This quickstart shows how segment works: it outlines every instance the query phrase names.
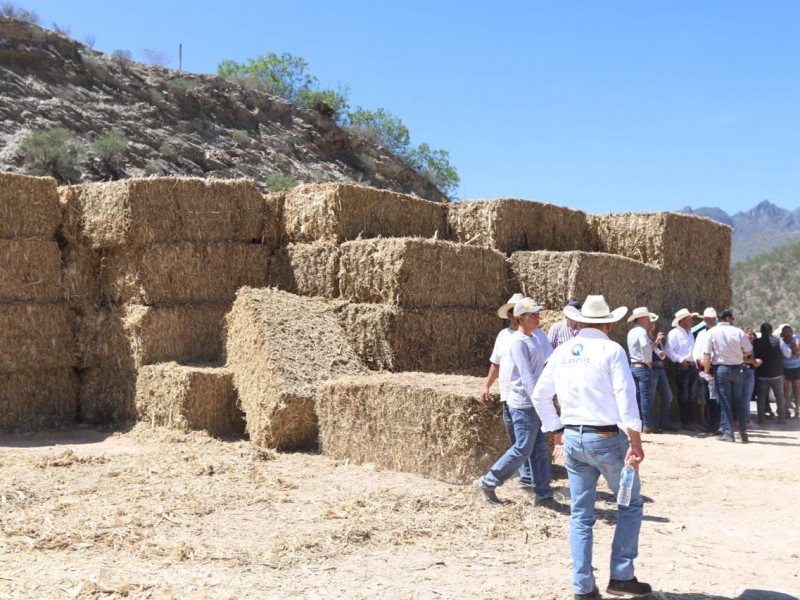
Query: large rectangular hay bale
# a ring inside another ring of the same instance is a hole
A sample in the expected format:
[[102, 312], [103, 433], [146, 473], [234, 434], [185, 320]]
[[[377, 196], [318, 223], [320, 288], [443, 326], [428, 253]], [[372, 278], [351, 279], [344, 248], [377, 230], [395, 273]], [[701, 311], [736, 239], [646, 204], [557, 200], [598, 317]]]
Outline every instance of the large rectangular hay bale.
[[29, 369], [56, 369], [73, 366], [75, 361], [75, 349], [73, 336], [75, 323], [74, 314], [66, 304], [42, 304], [0, 303], [0, 372], [19, 371]]
[[359, 463], [373, 463], [385, 468], [439, 479], [452, 483], [467, 483], [486, 471], [508, 448], [509, 442], [502, 419], [499, 402], [488, 407], [479, 402], [483, 378], [423, 373], [382, 373], [356, 377], [348, 377], [326, 383], [317, 403], [321, 449], [326, 455]]
[[152, 425], [184, 430], [203, 430], [214, 436], [241, 435], [244, 431], [244, 420], [233, 384], [231, 372], [225, 368], [183, 366], [172, 362], [144, 367], [139, 370], [136, 389], [136, 411], [138, 420], [148, 422]]
[[0, 372], [0, 432], [33, 431], [45, 428], [63, 426], [75, 421], [77, 410], [78, 388], [75, 371], [71, 368], [58, 368], [56, 369], [25, 369], [8, 372]]
[[44, 240], [52, 240], [61, 222], [61, 216], [55, 179], [48, 177], [33, 177], [9, 173], [0, 173], [0, 238], [6, 239], [17, 238], [24, 238]]
[[327, 298], [335, 298], [339, 296], [339, 265], [340, 249], [338, 245], [324, 241], [309, 243], [291, 243], [275, 251], [269, 260], [268, 285], [292, 293], [305, 296], [321, 296]]
[[501, 252], [508, 253], [523, 250], [552, 250], [563, 251], [587, 249], [588, 226], [585, 213], [564, 207], [536, 201], [513, 199], [456, 201], [448, 205], [448, 239], [458, 242], [493, 248]]
[[458, 306], [476, 308], [492, 308], [503, 304], [508, 296], [508, 263], [504, 255], [492, 250], [444, 241], [418, 238], [391, 238], [350, 241], [342, 244], [339, 277], [340, 293], [342, 298], [355, 302], [386, 303], [409, 307], [424, 306]]
[[102, 259], [100, 253], [85, 245], [69, 243], [62, 249], [62, 268], [61, 277], [63, 298], [72, 309], [82, 314], [91, 311], [100, 305], [102, 301], [101, 288], [101, 266]]
[[283, 216], [283, 228], [287, 241], [298, 242], [308, 242], [323, 240], [337, 243], [358, 238], [419, 236], [430, 237], [436, 234], [442, 239], [446, 234], [447, 206], [408, 195], [350, 184], [330, 183], [297, 186], [284, 193]]
[[56, 302], [61, 299], [61, 252], [56, 241], [22, 240], [0, 240], [0, 302], [28, 302], [41, 303]]
[[362, 304], [341, 305], [337, 310], [341, 324], [357, 354], [371, 370], [416, 371], [470, 375], [485, 375], [496, 335], [504, 325], [493, 310], [480, 310], [456, 307], [438, 308], [406, 308], [390, 305]]
[[61, 197], [73, 214], [70, 220], [71, 236], [77, 235], [94, 248], [110, 248], [164, 242], [216, 242], [221, 241], [260, 242], [264, 233], [264, 215], [266, 209], [263, 196], [251, 180], [215, 180], [195, 178], [159, 178], [155, 179], [129, 179], [115, 182], [86, 184], [71, 187], [72, 198]]
[[287, 449], [311, 447], [316, 444], [318, 429], [314, 406], [321, 382], [336, 377], [364, 373], [365, 369], [349, 345], [343, 332], [332, 316], [329, 304], [323, 300], [298, 296], [272, 288], [260, 289], [242, 288], [227, 318], [227, 359], [246, 419], [246, 429], [254, 444]]
[[135, 419], [135, 395], [137, 370], [131, 363], [121, 364], [109, 360], [96, 363], [90, 367], [79, 371], [78, 413], [79, 421], [92, 425], [103, 425], [129, 423]]
[[241, 243], [204, 243], [183, 242], [152, 244], [135, 248], [128, 248], [106, 253], [101, 264], [102, 298], [107, 302], [120, 304], [132, 302], [150, 305], [174, 303], [232, 302], [238, 289], [243, 286], [266, 286], [269, 255], [269, 249], [259, 244]]

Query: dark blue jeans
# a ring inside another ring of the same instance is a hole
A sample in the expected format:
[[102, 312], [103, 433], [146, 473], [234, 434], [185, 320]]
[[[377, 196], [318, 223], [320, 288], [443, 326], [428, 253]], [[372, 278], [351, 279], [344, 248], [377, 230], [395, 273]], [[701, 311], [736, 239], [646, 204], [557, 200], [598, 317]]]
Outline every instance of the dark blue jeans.
[[636, 389], [637, 403], [639, 404], [640, 414], [644, 427], [652, 429], [656, 429], [657, 425], [655, 421], [651, 391], [651, 380], [652, 374], [651, 369], [639, 366], [631, 366], [631, 372], [636, 384]]
[[671, 420], [671, 410], [673, 395], [666, 372], [665, 367], [654, 367], [651, 371], [651, 390], [650, 397], [653, 404], [653, 411], [655, 415], [656, 397], [656, 393], [660, 394], [661, 401], [658, 413], [658, 420], [657, 427], [668, 430], [672, 427]]
[[698, 380], [698, 372], [695, 363], [689, 363], [686, 368], [682, 368], [680, 364], [676, 364], [676, 377], [678, 392], [678, 405], [682, 427], [688, 427], [694, 419], [694, 409], [695, 387]]
[[[520, 487], [532, 487], [533, 483], [533, 478], [532, 473], [533, 471], [531, 458], [528, 458], [519, 469], [519, 483]], [[514, 432], [514, 426], [510, 410], [506, 402], [502, 402], [503, 410], [503, 418], [509, 440], [513, 447], [516, 443], [516, 436]]]
[[716, 365], [713, 372], [721, 411], [721, 426], [725, 435], [733, 436], [733, 407], [735, 406], [739, 416], [738, 423], [740, 433], [746, 433], [746, 422], [749, 417], [749, 400], [744, 404], [744, 370], [742, 365]]

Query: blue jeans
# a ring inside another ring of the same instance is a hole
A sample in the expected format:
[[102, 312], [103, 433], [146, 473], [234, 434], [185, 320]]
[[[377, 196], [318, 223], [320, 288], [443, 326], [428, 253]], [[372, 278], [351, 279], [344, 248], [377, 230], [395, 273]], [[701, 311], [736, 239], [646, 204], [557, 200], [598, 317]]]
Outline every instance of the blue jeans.
[[661, 397], [661, 402], [657, 427], [664, 429], [671, 428], [671, 405], [673, 396], [665, 368], [654, 367], [651, 372], [651, 382], [650, 397], [653, 404], [653, 408], [655, 408], [655, 395], [657, 391]]
[[676, 377], [678, 392], [678, 406], [682, 426], [686, 427], [690, 425], [694, 419], [695, 387], [698, 380], [698, 372], [695, 363], [689, 363], [686, 368], [682, 368], [680, 364], [676, 364]]
[[[532, 487], [532, 465], [530, 457], [529, 459], [525, 461], [519, 469], [519, 476], [520, 486], [527, 487]], [[516, 436], [514, 432], [514, 428], [510, 410], [506, 402], [502, 402], [503, 410], [503, 418], [509, 440], [512, 446], [516, 443]]]
[[754, 368], [744, 368], [743, 375], [743, 399], [742, 404], [748, 408], [744, 418], [745, 423], [749, 420], [750, 410], [756, 383], [756, 373]]
[[[564, 442], [565, 463], [568, 474], [571, 499], [570, 542], [573, 565], [573, 588], [576, 595], [592, 592], [596, 584], [592, 568], [593, 527], [595, 520], [595, 502], [597, 481], [602, 474], [615, 497], [618, 492], [620, 474], [629, 445], [628, 438], [621, 433], [614, 434], [586, 433], [565, 429]], [[643, 503], [638, 469], [635, 475], [631, 501], [628, 507], [618, 506], [618, 517], [611, 550], [610, 577], [614, 579], [627, 580], [634, 578], [634, 560], [638, 554], [638, 542], [643, 513]]]
[[541, 431], [541, 421], [533, 407], [521, 409], [507, 407], [512, 421], [515, 438], [515, 442], [489, 470], [483, 478], [485, 484], [494, 487], [502, 485], [507, 480], [527, 461], [531, 462], [532, 470], [533, 488], [536, 496], [541, 498], [552, 497], [554, 493], [551, 487], [551, 472], [550, 459], [547, 447], [546, 435]]
[[749, 399], [744, 406], [743, 396], [744, 370], [742, 365], [715, 365], [713, 371], [721, 412], [721, 427], [725, 435], [733, 436], [733, 409], [735, 405], [739, 418], [739, 429], [741, 433], [746, 433], [746, 422], [749, 417]]
[[651, 389], [652, 370], [645, 367], [632, 365], [631, 368], [632, 375], [636, 383], [636, 394], [642, 420], [644, 427], [655, 429], [657, 428], [653, 411]]

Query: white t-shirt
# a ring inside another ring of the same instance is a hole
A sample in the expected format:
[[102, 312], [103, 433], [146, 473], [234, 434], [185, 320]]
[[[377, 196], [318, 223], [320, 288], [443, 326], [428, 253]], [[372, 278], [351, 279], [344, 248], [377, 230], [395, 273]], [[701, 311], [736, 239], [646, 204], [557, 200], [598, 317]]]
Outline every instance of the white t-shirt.
[[498, 333], [490, 359], [491, 363], [499, 366], [498, 381], [500, 392], [501, 403], [506, 401], [508, 378], [508, 373], [504, 372], [502, 361], [503, 357], [508, 354], [508, 351], [513, 340], [513, 335], [515, 331], [511, 327], [507, 327]]
[[510, 407], [521, 409], [532, 407], [530, 395], [544, 367], [545, 363], [553, 351], [548, 339], [541, 329], [537, 329], [529, 336], [517, 330], [511, 337], [511, 343], [508, 351], [504, 356], [501, 365], [501, 372], [507, 380], [500, 385], [506, 387], [506, 401]]

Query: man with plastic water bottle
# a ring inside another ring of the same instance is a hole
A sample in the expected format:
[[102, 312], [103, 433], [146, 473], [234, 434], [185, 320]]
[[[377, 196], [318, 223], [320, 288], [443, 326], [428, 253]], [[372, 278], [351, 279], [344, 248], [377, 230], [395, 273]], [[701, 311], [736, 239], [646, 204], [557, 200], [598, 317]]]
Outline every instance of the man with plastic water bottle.
[[[569, 307], [564, 309], [565, 316], [580, 323], [582, 328], [577, 335], [557, 348], [548, 361], [532, 393], [532, 402], [542, 421], [542, 430], [554, 432], [555, 455], [563, 454], [569, 479], [571, 502], [570, 537], [573, 591], [575, 600], [594, 600], [600, 598], [592, 567], [593, 525], [595, 521], [595, 499], [597, 482], [601, 474], [615, 494], [619, 492], [621, 476], [626, 463], [634, 469], [629, 504], [621, 503], [611, 551], [610, 580], [606, 590], [608, 594], [642, 596], [651, 593], [651, 586], [637, 580], [634, 574], [634, 561], [638, 554], [638, 542], [643, 512], [643, 503], [638, 468], [644, 457], [640, 434], [642, 427], [636, 400], [636, 388], [623, 347], [608, 338], [613, 324], [625, 316], [628, 307], [620, 307], [612, 312], [602, 295], [589, 295], [580, 310]], [[561, 403], [561, 417], [556, 411], [551, 400], [556, 393]]]

